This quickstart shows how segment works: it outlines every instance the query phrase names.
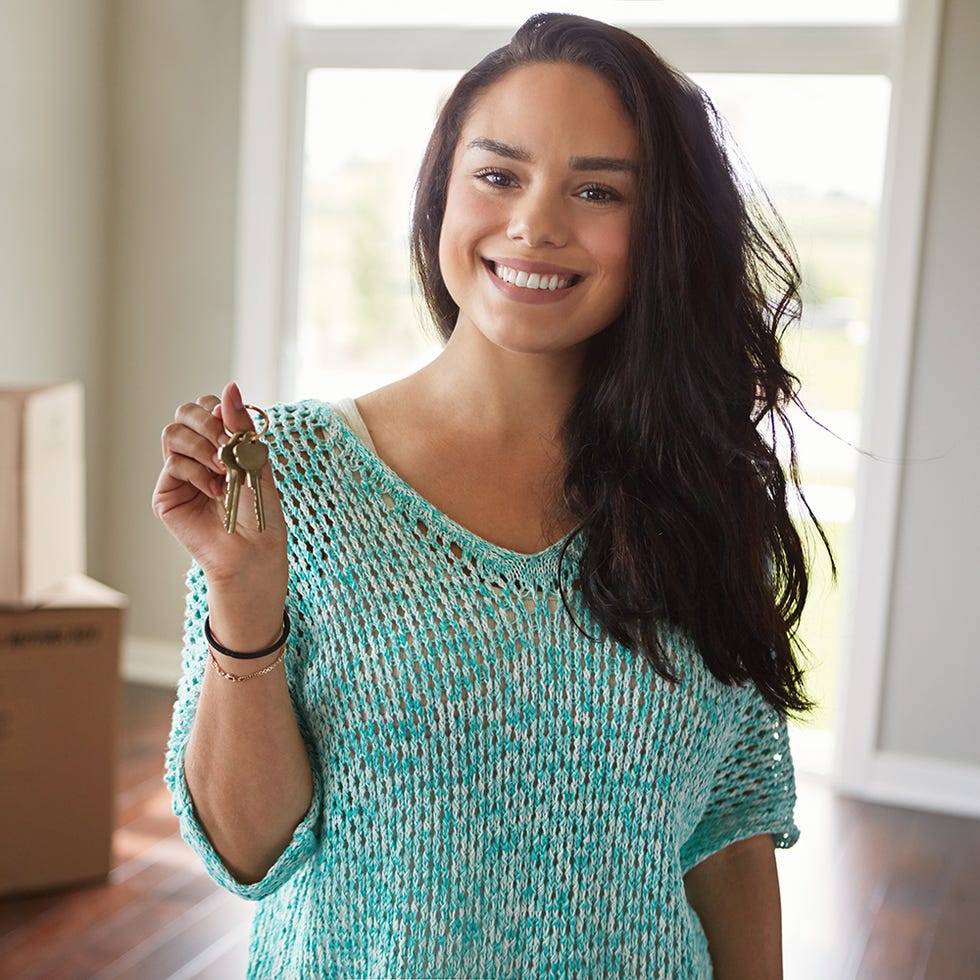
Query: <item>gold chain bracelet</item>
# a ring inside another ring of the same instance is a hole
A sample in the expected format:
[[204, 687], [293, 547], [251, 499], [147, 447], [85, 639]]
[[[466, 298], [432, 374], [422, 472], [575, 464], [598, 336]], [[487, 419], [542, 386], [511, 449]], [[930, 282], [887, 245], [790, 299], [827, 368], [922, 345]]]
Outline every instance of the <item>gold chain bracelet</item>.
[[224, 670], [219, 664], [214, 656], [214, 652], [209, 649], [209, 664], [214, 670], [219, 675], [223, 678], [237, 683], [249, 680], [269, 673], [279, 666], [283, 662], [287, 648], [284, 643], [281, 651], [276, 659], [266, 666], [254, 672], [242, 675], [238, 675], [232, 674]]

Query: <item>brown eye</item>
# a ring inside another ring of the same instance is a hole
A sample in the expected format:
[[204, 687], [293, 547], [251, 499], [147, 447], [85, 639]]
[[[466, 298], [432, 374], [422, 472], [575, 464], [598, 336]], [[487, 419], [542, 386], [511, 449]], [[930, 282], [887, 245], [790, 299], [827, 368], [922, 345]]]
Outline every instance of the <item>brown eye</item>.
[[478, 179], [487, 183], [491, 186], [501, 188], [514, 186], [516, 183], [511, 175], [504, 171], [488, 168], [477, 172], [474, 176]]
[[618, 202], [622, 200], [622, 196], [616, 191], [603, 185], [591, 184], [579, 191], [578, 196], [587, 201], [593, 203], [602, 204]]

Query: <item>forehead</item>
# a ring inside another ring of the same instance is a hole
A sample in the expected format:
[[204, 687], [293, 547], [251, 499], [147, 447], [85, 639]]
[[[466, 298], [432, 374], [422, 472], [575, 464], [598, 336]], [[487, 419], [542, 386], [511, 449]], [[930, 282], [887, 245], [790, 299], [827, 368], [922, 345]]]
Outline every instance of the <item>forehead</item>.
[[460, 134], [459, 149], [475, 138], [492, 138], [537, 151], [548, 149], [574, 155], [612, 155], [635, 158], [637, 151], [635, 127], [623, 108], [614, 87], [599, 74], [584, 66], [562, 63], [543, 63], [512, 69], [482, 92], [472, 106]]

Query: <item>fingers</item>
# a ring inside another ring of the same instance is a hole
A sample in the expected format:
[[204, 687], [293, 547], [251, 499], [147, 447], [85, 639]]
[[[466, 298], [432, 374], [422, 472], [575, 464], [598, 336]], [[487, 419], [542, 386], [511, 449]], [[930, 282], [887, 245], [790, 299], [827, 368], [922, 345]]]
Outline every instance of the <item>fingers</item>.
[[[216, 498], [221, 496], [224, 480], [225, 468], [218, 455], [219, 451], [211, 440], [182, 423], [174, 422], [165, 427], [162, 436], [164, 460], [164, 472], [178, 480], [186, 480], [210, 497]], [[227, 440], [222, 431], [222, 437]]]
[[225, 481], [223, 476], [216, 475], [210, 468], [187, 456], [179, 454], [171, 454], [166, 459], [160, 479], [160, 490], [172, 491], [180, 484], [189, 484], [208, 497], [215, 499], [223, 496], [225, 491]]
[[186, 483], [207, 496], [216, 499], [223, 495], [225, 467], [220, 458], [220, 447], [229, 441], [220, 418], [213, 414], [214, 407], [221, 403], [216, 395], [202, 395], [197, 402], [184, 403], [177, 408], [173, 421], [164, 428], [160, 437], [164, 462], [161, 480], [167, 482], [172, 490], [178, 483]]
[[[204, 455], [213, 454], [229, 440], [221, 421], [212, 412], [211, 406], [218, 403], [215, 395], [205, 395], [196, 402], [183, 404], [176, 409], [173, 423], [164, 428], [162, 436], [162, 446], [165, 460], [169, 450], [183, 451], [188, 444], [188, 438], [184, 436], [182, 430], [186, 429], [190, 434], [210, 443], [210, 452]], [[179, 438], [179, 445], [171, 447], [174, 437]], [[204, 462], [204, 456], [191, 453], [197, 458]], [[203, 446], [203, 441], [197, 444]]]
[[175, 479], [165, 468], [160, 474], [151, 499], [151, 504], [153, 512], [158, 519], [164, 520], [169, 512], [190, 502], [199, 495], [197, 489], [187, 482]]

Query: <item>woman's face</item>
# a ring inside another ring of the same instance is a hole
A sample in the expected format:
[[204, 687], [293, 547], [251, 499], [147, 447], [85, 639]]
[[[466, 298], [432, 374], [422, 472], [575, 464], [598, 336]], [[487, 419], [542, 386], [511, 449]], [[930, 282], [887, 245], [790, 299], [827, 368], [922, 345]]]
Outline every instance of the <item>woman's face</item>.
[[460, 310], [455, 330], [475, 328], [497, 346], [520, 353], [543, 353], [572, 350], [609, 325], [623, 309], [626, 294], [631, 213], [636, 194], [638, 147], [635, 131], [610, 84], [588, 68], [562, 63], [532, 65], [511, 70], [477, 98], [463, 127], [451, 171], [439, 250], [441, 269], [447, 288]]

